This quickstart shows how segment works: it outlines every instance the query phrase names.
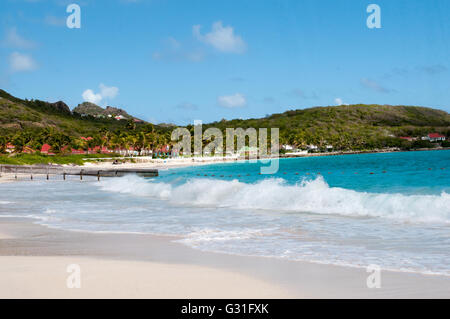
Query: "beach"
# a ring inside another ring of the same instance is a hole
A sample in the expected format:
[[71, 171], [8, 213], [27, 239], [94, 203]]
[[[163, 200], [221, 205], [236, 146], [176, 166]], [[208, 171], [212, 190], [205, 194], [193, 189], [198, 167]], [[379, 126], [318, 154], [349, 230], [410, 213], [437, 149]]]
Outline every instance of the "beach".
[[[272, 179], [259, 181], [259, 167], [248, 166], [244, 163], [193, 166], [186, 162], [167, 167], [162, 163], [123, 164], [129, 167], [160, 168], [160, 178], [147, 180], [136, 177], [106, 178], [100, 182], [93, 178], [81, 181], [75, 177], [65, 181], [53, 175], [48, 182], [44, 176], [36, 176], [32, 182], [26, 174], [15, 179], [12, 173], [1, 176], [0, 221], [0, 298], [302, 298], [450, 298], [450, 280], [446, 250], [446, 229], [439, 220], [447, 217], [441, 214], [447, 203], [446, 195], [405, 195], [393, 194], [369, 195], [342, 188], [330, 188], [319, 175], [305, 185], [295, 184], [289, 186]], [[372, 187], [384, 187], [381, 183], [386, 181], [382, 165], [378, 169], [379, 177], [369, 174], [382, 156], [390, 161], [412, 155], [408, 154], [360, 155], [358, 165], [359, 174], [341, 174], [341, 166], [348, 167], [349, 156], [300, 160], [285, 159], [278, 176], [297, 183], [297, 172], [303, 164], [313, 171], [332, 160], [338, 166], [327, 179], [332, 183], [345, 183], [357, 189], [371, 175]], [[445, 187], [446, 170], [425, 168], [414, 173], [418, 181], [409, 180], [409, 184], [423, 185], [426, 176], [431, 176], [435, 186], [440, 182]], [[368, 286], [369, 273], [366, 266], [372, 262], [381, 263], [379, 288]], [[67, 288], [67, 279], [72, 274], [66, 271], [70, 265], [78, 265], [81, 271], [81, 288]], [[335, 215], [350, 209], [358, 211], [370, 210], [370, 217]], [[420, 214], [423, 210], [426, 205], [428, 219], [439, 222], [428, 227]], [[295, 214], [304, 205], [314, 214]], [[249, 174], [228, 178], [228, 173], [245, 171]], [[378, 214], [392, 211], [390, 204], [395, 208], [388, 220]], [[286, 211], [280, 212], [277, 204], [284, 201]], [[348, 197], [351, 203], [365, 206], [343, 206]], [[402, 173], [393, 173], [392, 178], [404, 178]], [[329, 198], [334, 198], [330, 205], [322, 206]], [[400, 211], [399, 200], [406, 211]], [[232, 206], [241, 203], [247, 206]], [[262, 206], [270, 211], [261, 211]], [[447, 154], [432, 152], [440, 156]]]
[[[366, 285], [367, 271], [363, 269], [259, 258], [200, 252], [172, 242], [169, 238], [134, 234], [100, 234], [60, 231], [33, 224], [28, 219], [2, 219], [0, 226], [0, 298], [209, 298], [419, 298], [449, 298], [450, 278], [444, 277], [382, 271], [382, 286], [378, 289], [369, 289]], [[79, 265], [81, 270], [81, 288], [67, 288], [67, 267], [73, 264]]]

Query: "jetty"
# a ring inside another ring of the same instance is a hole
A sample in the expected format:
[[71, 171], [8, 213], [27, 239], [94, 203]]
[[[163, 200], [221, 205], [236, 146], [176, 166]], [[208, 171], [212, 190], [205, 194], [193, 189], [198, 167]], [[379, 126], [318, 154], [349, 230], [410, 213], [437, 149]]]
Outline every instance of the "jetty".
[[17, 179], [17, 174], [25, 175], [29, 175], [32, 180], [34, 175], [45, 175], [48, 180], [50, 175], [61, 175], [65, 181], [66, 176], [80, 176], [81, 181], [84, 176], [96, 176], [100, 181], [100, 177], [121, 177], [127, 175], [134, 174], [143, 177], [157, 177], [159, 174], [157, 169], [137, 169], [131, 168], [103, 169], [74, 167], [70, 167], [57, 165], [0, 165], [0, 174], [5, 173], [15, 174]]

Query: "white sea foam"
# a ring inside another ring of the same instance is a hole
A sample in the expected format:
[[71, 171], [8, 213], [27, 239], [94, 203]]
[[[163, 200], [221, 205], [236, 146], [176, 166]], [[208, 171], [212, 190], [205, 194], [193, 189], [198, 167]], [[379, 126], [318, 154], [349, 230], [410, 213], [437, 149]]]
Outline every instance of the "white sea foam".
[[236, 180], [229, 181], [206, 179], [192, 179], [178, 186], [161, 182], [153, 182], [134, 176], [128, 176], [120, 179], [105, 181], [100, 185], [103, 190], [156, 198], [169, 201], [172, 205], [207, 207], [227, 207], [237, 209], [264, 210], [321, 214], [330, 214], [361, 217], [379, 217], [412, 222], [423, 222], [450, 223], [450, 194], [443, 192], [439, 195], [407, 195], [395, 193], [369, 193], [334, 187], [330, 187], [321, 176], [311, 180], [306, 180], [296, 185], [287, 185], [283, 179], [266, 179], [253, 184], [243, 183]]
[[187, 244], [195, 244], [203, 242], [213, 242], [236, 241], [249, 239], [264, 235], [264, 230], [256, 229], [232, 230], [225, 230], [206, 228], [189, 233], [185, 238], [178, 241]]

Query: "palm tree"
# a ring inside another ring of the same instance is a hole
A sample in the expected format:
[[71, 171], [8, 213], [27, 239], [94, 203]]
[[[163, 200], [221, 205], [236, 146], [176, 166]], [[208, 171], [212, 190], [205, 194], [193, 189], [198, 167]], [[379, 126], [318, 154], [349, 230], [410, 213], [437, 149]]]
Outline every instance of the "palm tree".
[[6, 149], [6, 147], [8, 143], [8, 138], [7, 140], [6, 136], [0, 136], [0, 153], [4, 153]]

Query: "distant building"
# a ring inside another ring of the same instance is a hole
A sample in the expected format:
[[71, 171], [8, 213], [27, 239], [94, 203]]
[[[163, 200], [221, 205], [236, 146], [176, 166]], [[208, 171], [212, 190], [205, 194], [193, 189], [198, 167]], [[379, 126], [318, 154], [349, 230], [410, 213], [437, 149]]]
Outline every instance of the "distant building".
[[447, 138], [443, 135], [438, 133], [429, 133], [426, 137], [422, 137], [422, 140], [429, 140], [431, 142], [445, 141], [446, 139]]
[[121, 120], [126, 119], [123, 115], [117, 115], [119, 116], [115, 116], [116, 121], [117, 120]]
[[48, 144], [43, 144], [40, 151], [42, 154], [51, 155], [56, 155], [52, 152], [51, 151], [51, 146]]
[[8, 143], [6, 145], [6, 152], [11, 153], [13, 153], [15, 149], [15, 146], [13, 145], [14, 144]]
[[307, 155], [308, 153], [308, 151], [306, 150], [302, 150], [296, 149], [291, 152], [287, 152], [284, 154], [288, 155], [297, 156], [303, 155]]
[[407, 136], [401, 136], [403, 137], [399, 137], [399, 138], [404, 140], [411, 141], [415, 140], [415, 138]]
[[286, 150], [289, 151], [287, 150], [292, 150], [295, 148], [291, 145], [285, 144], [286, 145], [282, 145], [282, 149]]

